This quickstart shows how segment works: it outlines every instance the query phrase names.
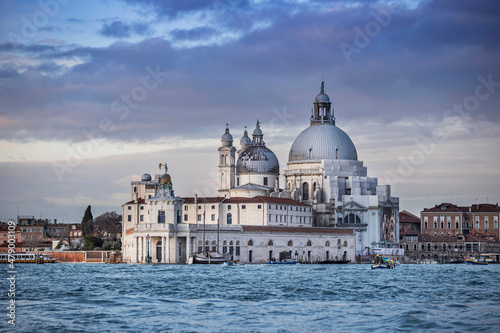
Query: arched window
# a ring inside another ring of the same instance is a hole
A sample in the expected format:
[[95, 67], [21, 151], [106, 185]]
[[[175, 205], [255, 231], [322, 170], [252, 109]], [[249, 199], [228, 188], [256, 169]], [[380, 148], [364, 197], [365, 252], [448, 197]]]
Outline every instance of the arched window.
[[217, 246], [216, 241], [212, 241], [212, 250], [213, 252], [217, 252]]
[[253, 246], [253, 240], [249, 240], [248, 242], [248, 246]]
[[200, 240], [197, 245], [198, 245], [198, 253], [199, 253], [203, 252], [202, 245], [202, 241]]
[[236, 256], [240, 256], [240, 242], [238, 241], [236, 241], [235, 254]]
[[293, 246], [293, 244], [292, 240], [289, 240], [287, 245], [289, 246]]
[[232, 215], [233, 214], [229, 213], [227, 215], [227, 224], [232, 224]]
[[227, 241], [224, 241], [223, 244], [223, 253], [227, 253]]
[[205, 251], [209, 252], [208, 251], [210, 250], [209, 245], [209, 241], [207, 241], [209, 240], [205, 241]]
[[273, 246], [273, 242], [274, 241], [270, 240], [269, 239], [268, 246]]
[[343, 246], [345, 247], [349, 246], [348, 245], [347, 241], [344, 241]]
[[233, 241], [230, 241], [229, 245], [232, 246], [234, 244]]
[[328, 241], [325, 242], [325, 247], [329, 247], [330, 246], [330, 242]]
[[427, 245], [427, 251], [429, 251], [430, 253], [431, 249], [431, 245], [429, 242]]
[[304, 182], [302, 186], [302, 200], [309, 200], [309, 184], [306, 182]]
[[445, 252], [446, 252], [447, 248], [446, 244], [444, 242], [442, 246], [442, 251]]
[[357, 215], [353, 214], [348, 214], [350, 215], [345, 216], [343, 222], [345, 224], [361, 223], [360, 219]]
[[312, 247], [312, 242], [309, 240], [308, 239], [306, 246], [310, 247], [311, 245]]
[[317, 188], [317, 185], [315, 181], [313, 184], [313, 192], [315, 192]]

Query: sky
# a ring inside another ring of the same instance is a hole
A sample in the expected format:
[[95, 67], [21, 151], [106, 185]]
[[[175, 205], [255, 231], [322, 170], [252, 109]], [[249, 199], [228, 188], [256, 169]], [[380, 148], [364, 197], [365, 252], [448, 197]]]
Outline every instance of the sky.
[[163, 1], [148, 0], [98, 1], [0, 1], [0, 221], [26, 214], [66, 222], [79, 222], [89, 204], [95, 217], [107, 211], [121, 212], [121, 205], [130, 199], [130, 182], [145, 173], [159, 173], [158, 163], [167, 162], [177, 196], [212, 196], [217, 194], [218, 148], [227, 122], [237, 147], [246, 125], [251, 133], [259, 118], [266, 144], [278, 157], [282, 174], [286, 167], [288, 152], [296, 136], [309, 125], [310, 110], [323, 80], [335, 112], [336, 124], [351, 137], [370, 177], [377, 177], [379, 184], [392, 184], [392, 195], [400, 198], [400, 209], [417, 214], [423, 209], [445, 202], [463, 205], [500, 202], [500, 166], [500, 2], [468, 0], [358, 1], [269, 0]]

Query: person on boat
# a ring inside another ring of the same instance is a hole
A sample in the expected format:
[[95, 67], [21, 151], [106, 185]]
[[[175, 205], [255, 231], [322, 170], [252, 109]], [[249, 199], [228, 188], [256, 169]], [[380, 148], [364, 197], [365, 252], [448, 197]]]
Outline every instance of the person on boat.
[[381, 260], [379, 259], [381, 259], [377, 253], [375, 260], [375, 264], [380, 264], [381, 262]]

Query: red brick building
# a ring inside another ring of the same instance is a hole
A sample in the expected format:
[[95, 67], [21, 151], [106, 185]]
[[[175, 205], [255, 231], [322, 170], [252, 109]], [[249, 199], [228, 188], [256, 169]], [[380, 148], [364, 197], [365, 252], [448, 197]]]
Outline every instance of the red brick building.
[[421, 234], [435, 236], [440, 235], [442, 236], [475, 235], [484, 237], [492, 241], [499, 241], [499, 229], [500, 207], [496, 204], [475, 204], [469, 207], [457, 206], [450, 203], [443, 203], [432, 208], [426, 208], [421, 213]]
[[418, 238], [421, 232], [421, 222], [420, 218], [404, 210], [399, 212], [399, 225], [400, 233], [399, 231], [400, 239], [400, 248], [404, 248], [405, 252], [417, 250], [418, 246]]

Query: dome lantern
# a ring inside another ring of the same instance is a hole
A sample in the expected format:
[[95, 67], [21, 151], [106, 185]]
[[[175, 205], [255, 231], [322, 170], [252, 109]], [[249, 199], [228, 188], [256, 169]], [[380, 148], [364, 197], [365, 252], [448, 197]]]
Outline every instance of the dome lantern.
[[326, 123], [335, 125], [335, 119], [329, 96], [324, 92], [324, 81], [322, 81], [321, 86], [320, 93], [316, 97], [314, 103], [314, 108], [312, 112], [310, 124], [313, 125], [323, 124]]

